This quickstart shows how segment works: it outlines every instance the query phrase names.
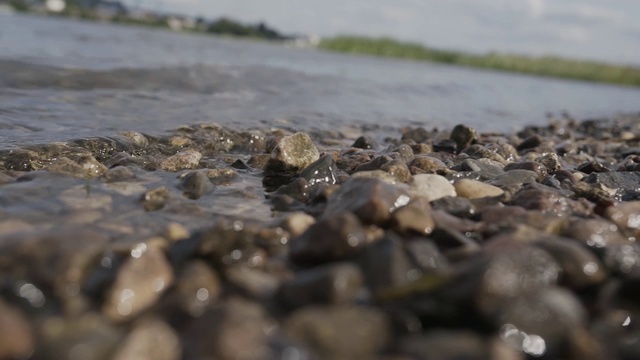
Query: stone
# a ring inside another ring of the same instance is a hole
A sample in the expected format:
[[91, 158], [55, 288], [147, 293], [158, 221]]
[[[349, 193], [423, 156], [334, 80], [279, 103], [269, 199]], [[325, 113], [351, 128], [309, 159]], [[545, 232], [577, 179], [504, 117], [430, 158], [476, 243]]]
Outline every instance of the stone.
[[181, 343], [176, 333], [170, 326], [160, 319], [150, 318], [138, 322], [123, 342], [112, 359], [117, 360], [133, 360], [144, 359], [167, 360], [177, 360], [181, 359]]
[[566, 239], [559, 238], [557, 239], [543, 240], [539, 241], [534, 244], [548, 252], [556, 261], [562, 269], [561, 281], [568, 287], [575, 289], [582, 289], [601, 284], [606, 279], [607, 275], [606, 268], [595, 255], [595, 254], [583, 246], [575, 242], [570, 241]]
[[148, 191], [143, 194], [141, 201], [145, 210], [148, 211], [155, 211], [160, 209], [164, 207], [170, 198], [170, 194], [168, 188], [161, 186], [154, 189]]
[[316, 161], [309, 165], [300, 173], [300, 177], [306, 179], [310, 188], [313, 188], [321, 184], [326, 184], [331, 185], [336, 184], [337, 180], [336, 172], [337, 168], [333, 157], [329, 154], [322, 156]]
[[[470, 218], [475, 216], [479, 212], [475, 205], [468, 199], [463, 197], [457, 197], [447, 196], [438, 199], [431, 202], [431, 205], [434, 210], [441, 210], [446, 212], [454, 216], [462, 218]], [[481, 214], [484, 215], [484, 210]]]
[[463, 171], [471, 171], [479, 175], [478, 180], [490, 180], [504, 173], [504, 170], [500, 167], [498, 163], [488, 163], [482, 159], [465, 159], [460, 165], [460, 169]]
[[516, 169], [504, 173], [496, 177], [492, 180], [488, 181], [489, 184], [504, 188], [511, 186], [535, 183], [537, 182], [537, 174], [533, 171], [527, 170]]
[[478, 136], [476, 130], [463, 124], [459, 124], [454, 127], [449, 138], [456, 143], [458, 151], [460, 151], [465, 149], [478, 140]]
[[412, 174], [414, 175], [422, 173], [434, 174], [438, 173], [439, 175], [448, 171], [446, 164], [441, 160], [430, 156], [421, 155], [415, 157], [412, 161], [407, 164]]
[[325, 216], [333, 216], [347, 211], [355, 214], [364, 224], [371, 224], [382, 225], [388, 222], [391, 217], [391, 213], [399, 207], [407, 204], [410, 199], [406, 192], [403, 188], [391, 185], [377, 179], [353, 178], [343, 184], [328, 200], [327, 206], [324, 212]]
[[204, 195], [213, 191], [215, 187], [204, 173], [198, 171], [194, 171], [187, 174], [181, 178], [181, 182], [180, 187], [183, 191], [183, 193], [187, 198], [195, 200], [198, 199]]
[[188, 149], [169, 157], [160, 163], [160, 169], [171, 172], [176, 172], [181, 170], [192, 169], [197, 168], [202, 157], [202, 154], [196, 150]]
[[359, 219], [353, 214], [349, 212], [345, 212], [331, 217], [326, 217], [312, 225], [299, 237], [291, 241], [289, 256], [293, 262], [301, 265], [310, 266], [328, 262], [347, 259], [359, 253], [367, 245], [367, 235]]
[[0, 338], [0, 358], [5, 359], [25, 359], [31, 357], [35, 349], [35, 338], [33, 330], [26, 317], [20, 310], [6, 303], [0, 299], [0, 333], [4, 334]]
[[206, 312], [196, 319], [192, 321], [182, 334], [184, 339], [184, 351], [183, 358], [190, 359], [250, 360], [271, 359], [271, 353], [268, 346], [268, 331], [275, 325], [266, 315], [262, 307], [255, 303], [235, 298], [232, 298], [215, 306], [208, 308]]
[[522, 162], [515, 162], [508, 164], [504, 167], [504, 171], [508, 172], [514, 170], [527, 170], [535, 172], [537, 175], [537, 179], [540, 180], [544, 178], [548, 173], [547, 168], [542, 164], [536, 162], [530, 161], [526, 161]]
[[380, 170], [385, 171], [394, 176], [399, 181], [404, 183], [408, 182], [411, 178], [411, 174], [409, 169], [404, 161], [397, 159], [388, 162], [384, 164], [380, 167]]
[[286, 216], [279, 225], [285, 230], [288, 231], [290, 235], [294, 238], [298, 237], [308, 229], [312, 225], [316, 222], [315, 218], [303, 212], [295, 212]]
[[372, 149], [376, 147], [377, 146], [375, 141], [371, 138], [370, 137], [360, 136], [360, 137], [356, 139], [352, 146], [352, 147], [356, 148], [365, 149]]
[[476, 180], [466, 179], [457, 180], [453, 185], [455, 189], [457, 196], [470, 199], [475, 199], [487, 197], [495, 197], [500, 196], [504, 194], [503, 190], [496, 186], [481, 182]]
[[272, 151], [265, 170], [276, 171], [281, 170], [296, 173], [300, 171], [319, 159], [319, 153], [313, 142], [307, 133], [299, 132], [294, 134], [282, 137], [275, 146]]
[[349, 306], [318, 307], [309, 306], [296, 311], [285, 321], [284, 330], [290, 337], [312, 349], [321, 357], [327, 359], [372, 359], [383, 349], [391, 339], [389, 319], [380, 310], [373, 308]]
[[354, 302], [361, 292], [364, 283], [362, 271], [356, 266], [350, 263], [334, 263], [299, 272], [294, 278], [284, 282], [278, 291], [278, 298], [288, 309], [293, 309], [312, 304], [325, 304], [342, 305]]
[[429, 201], [433, 201], [446, 196], [458, 196], [454, 187], [444, 176], [432, 174], [420, 174], [418, 175], [414, 175], [409, 183], [410, 187], [409, 193], [410, 193], [412, 197], [421, 197]]
[[592, 173], [584, 179], [585, 182], [593, 184], [600, 184], [616, 191], [615, 196], [616, 200], [627, 201], [640, 200], [640, 172], [633, 171], [635, 172], [596, 172]]
[[527, 296], [520, 296], [514, 301], [501, 308], [497, 320], [501, 335], [507, 342], [529, 355], [538, 357], [542, 355], [551, 356], [559, 356], [566, 347], [570, 339], [569, 335], [577, 329], [586, 326], [587, 311], [577, 297], [570, 291], [556, 287], [550, 287], [538, 291]]
[[604, 216], [611, 221], [621, 230], [622, 234], [628, 236], [630, 241], [635, 241], [640, 238], [640, 201], [631, 201], [629, 202], [621, 202], [607, 208], [604, 213]]
[[222, 292], [222, 284], [219, 276], [211, 267], [201, 260], [195, 260], [189, 262], [179, 274], [175, 283], [175, 287], [167, 294], [171, 303], [190, 316], [196, 318], [200, 316], [213, 304], [218, 300]]
[[405, 242], [396, 234], [388, 232], [384, 237], [367, 248], [358, 261], [363, 269], [367, 285], [374, 294], [386, 289], [395, 288], [417, 281], [426, 274], [433, 273], [442, 273], [448, 270], [448, 261], [439, 251], [433, 242], [427, 241], [419, 238]]
[[385, 164], [393, 160], [392, 159], [392, 158], [386, 155], [380, 155], [367, 162], [361, 164], [357, 166], [354, 170], [354, 172], [367, 171], [378, 170]]
[[225, 279], [232, 285], [243, 293], [253, 298], [260, 300], [265, 300], [274, 296], [281, 283], [281, 279], [269, 273], [246, 264], [236, 264], [227, 267], [224, 272]]
[[435, 227], [435, 223], [431, 215], [431, 206], [426, 200], [416, 200], [410, 202], [406, 205], [399, 208], [391, 214], [390, 227], [400, 234], [407, 235], [429, 235]]
[[165, 257], [163, 252], [154, 243], [142, 243], [136, 245], [131, 249], [130, 256], [120, 268], [112, 286], [107, 293], [102, 309], [104, 314], [115, 322], [127, 322], [157, 302], [161, 295], [166, 289], [172, 285], [174, 277], [172, 268]]

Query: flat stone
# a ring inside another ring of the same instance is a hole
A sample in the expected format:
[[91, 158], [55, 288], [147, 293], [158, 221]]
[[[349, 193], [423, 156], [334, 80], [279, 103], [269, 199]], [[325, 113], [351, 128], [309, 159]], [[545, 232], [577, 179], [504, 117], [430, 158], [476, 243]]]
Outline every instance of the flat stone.
[[447, 196], [458, 196], [454, 187], [444, 176], [432, 174], [419, 174], [413, 176], [411, 181], [409, 182], [411, 195], [424, 198], [428, 201], [432, 201]]
[[503, 190], [496, 186], [481, 182], [476, 180], [466, 179], [457, 180], [453, 185], [455, 189], [458, 196], [463, 197], [469, 199], [475, 199], [487, 197], [493, 197], [500, 196], [504, 194]]
[[525, 184], [536, 183], [538, 174], [533, 171], [528, 170], [516, 169], [504, 173], [496, 177], [487, 183], [503, 188], [515, 185], [521, 185]]

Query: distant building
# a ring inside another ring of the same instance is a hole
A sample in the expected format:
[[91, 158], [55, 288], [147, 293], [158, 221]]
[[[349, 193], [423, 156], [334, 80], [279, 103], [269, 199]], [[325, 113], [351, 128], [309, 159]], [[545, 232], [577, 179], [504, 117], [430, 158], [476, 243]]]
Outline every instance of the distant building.
[[94, 10], [98, 18], [105, 19], [111, 19], [117, 16], [127, 15], [127, 9], [121, 2], [117, 1], [111, 1], [105, 0], [96, 2], [92, 1], [94, 5], [90, 7]]
[[65, 0], [46, 0], [45, 3], [46, 10], [50, 12], [58, 13], [64, 11], [67, 5]]

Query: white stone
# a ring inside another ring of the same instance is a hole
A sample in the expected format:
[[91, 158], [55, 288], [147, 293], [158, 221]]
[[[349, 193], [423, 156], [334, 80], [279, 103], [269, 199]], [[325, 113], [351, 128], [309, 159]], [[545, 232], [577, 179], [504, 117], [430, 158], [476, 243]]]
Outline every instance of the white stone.
[[429, 201], [437, 200], [437, 199], [448, 196], [458, 196], [454, 187], [444, 176], [432, 174], [420, 174], [418, 175], [414, 175], [409, 183], [410, 187], [409, 191], [412, 197], [419, 197], [424, 198]]

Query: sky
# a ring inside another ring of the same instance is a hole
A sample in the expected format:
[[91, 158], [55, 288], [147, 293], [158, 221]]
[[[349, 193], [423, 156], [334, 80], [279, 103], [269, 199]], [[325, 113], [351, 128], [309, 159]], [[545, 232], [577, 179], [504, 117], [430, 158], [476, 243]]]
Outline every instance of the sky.
[[355, 34], [375, 36], [389, 36], [403, 40], [419, 42], [433, 47], [482, 53], [490, 51], [510, 52], [537, 55], [549, 54], [575, 58], [600, 60], [640, 65], [640, 0], [393, 0], [214, 0], [124, 0], [128, 4], [192, 15], [200, 15], [210, 18], [225, 16], [248, 22], [262, 21], [282, 32], [326, 36], [341, 34]]

